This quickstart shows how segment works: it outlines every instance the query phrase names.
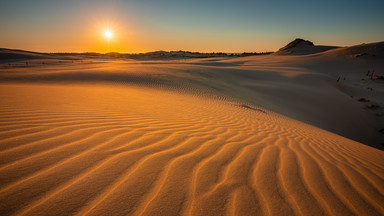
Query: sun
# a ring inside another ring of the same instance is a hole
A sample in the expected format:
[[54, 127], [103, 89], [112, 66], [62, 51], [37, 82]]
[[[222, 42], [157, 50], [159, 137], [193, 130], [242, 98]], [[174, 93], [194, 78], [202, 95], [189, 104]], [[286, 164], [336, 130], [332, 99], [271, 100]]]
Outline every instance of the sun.
[[113, 37], [113, 35], [111, 31], [109, 30], [105, 30], [104, 35], [107, 39], [109, 39]]

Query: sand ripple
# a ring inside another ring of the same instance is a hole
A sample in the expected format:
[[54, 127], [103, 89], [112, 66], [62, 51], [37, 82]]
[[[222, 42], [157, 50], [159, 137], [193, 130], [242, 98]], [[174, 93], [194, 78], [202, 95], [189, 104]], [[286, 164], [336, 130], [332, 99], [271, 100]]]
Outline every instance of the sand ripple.
[[311, 126], [279, 115], [266, 110], [237, 102], [173, 91], [159, 90], [137, 86], [123, 87], [96, 85], [2, 85], [2, 92], [17, 92], [18, 97], [10, 97], [1, 92], [0, 126], [0, 215], [252, 215], [384, 215], [384, 152]]

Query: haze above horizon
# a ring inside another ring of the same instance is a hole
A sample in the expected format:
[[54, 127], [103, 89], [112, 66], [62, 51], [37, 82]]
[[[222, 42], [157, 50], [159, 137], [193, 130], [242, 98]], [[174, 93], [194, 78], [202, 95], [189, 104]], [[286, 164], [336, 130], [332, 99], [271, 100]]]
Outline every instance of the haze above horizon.
[[[0, 0], [0, 47], [49, 52], [146, 52], [160, 50], [184, 50], [206, 52], [254, 52], [275, 51], [289, 42], [298, 37], [310, 40], [317, 44], [345, 46], [380, 41], [384, 39], [383, 16], [384, 1], [377, 0], [357, 1], [293, 1], [254, 1], [250, 0], [236, 1], [223, 0], [219, 1], [135, 0], [114, 0], [110, 1], [100, 0], [70, 0], [66, 1], [52, 0]], [[110, 31], [113, 37], [105, 37], [105, 31]]]

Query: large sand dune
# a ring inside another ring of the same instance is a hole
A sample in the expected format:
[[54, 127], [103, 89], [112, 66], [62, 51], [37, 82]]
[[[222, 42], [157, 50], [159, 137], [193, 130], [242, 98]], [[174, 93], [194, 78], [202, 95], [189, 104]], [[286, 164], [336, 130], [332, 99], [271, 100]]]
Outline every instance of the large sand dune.
[[[83, 58], [77, 60], [41, 59], [0, 64], [0, 215], [17, 215], [384, 215], [384, 152], [379, 149], [382, 136], [377, 130], [381, 127], [380, 106], [372, 110], [365, 108], [363, 103], [383, 104], [383, 83], [379, 80], [361, 80], [368, 69], [383, 70], [382, 60], [314, 54], [309, 56], [261, 56], [257, 57], [146, 61]], [[347, 80], [335, 81], [339, 76], [346, 76]], [[370, 102], [357, 101], [361, 97], [367, 98]]]

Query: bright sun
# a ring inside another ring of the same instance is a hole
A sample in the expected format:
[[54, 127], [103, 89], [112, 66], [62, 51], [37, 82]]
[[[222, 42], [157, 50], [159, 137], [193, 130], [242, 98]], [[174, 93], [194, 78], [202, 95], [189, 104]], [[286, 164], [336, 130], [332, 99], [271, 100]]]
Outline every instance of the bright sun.
[[104, 32], [105, 37], [109, 39], [112, 38], [113, 35], [111, 31], [107, 30]]

